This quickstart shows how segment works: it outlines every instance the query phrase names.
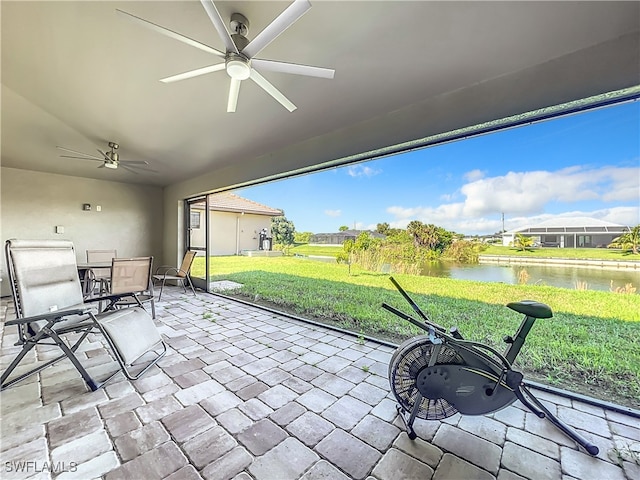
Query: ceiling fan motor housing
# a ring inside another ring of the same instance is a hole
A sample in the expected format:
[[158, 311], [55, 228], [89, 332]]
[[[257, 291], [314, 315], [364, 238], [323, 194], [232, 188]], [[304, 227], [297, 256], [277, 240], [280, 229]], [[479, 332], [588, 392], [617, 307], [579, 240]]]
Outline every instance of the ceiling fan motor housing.
[[234, 13], [231, 15], [230, 26], [230, 32], [232, 35], [236, 34], [245, 38], [248, 33], [249, 26], [249, 22], [246, 17], [239, 13]]

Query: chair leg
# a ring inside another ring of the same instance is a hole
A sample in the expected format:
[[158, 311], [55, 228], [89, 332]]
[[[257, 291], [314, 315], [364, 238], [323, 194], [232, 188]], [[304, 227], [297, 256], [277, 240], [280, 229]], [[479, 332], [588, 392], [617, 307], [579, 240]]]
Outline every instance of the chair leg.
[[[0, 391], [10, 386], [35, 373], [40, 370], [33, 370], [25, 374], [21, 375], [15, 379], [9, 382], [5, 383], [5, 382], [9, 376], [25, 356], [31, 350], [35, 347], [35, 343], [29, 342], [24, 345], [22, 350], [11, 363], [8, 367], [3, 373], [0, 378]], [[41, 367], [44, 368], [50, 364], [48, 361], [46, 364]], [[61, 357], [54, 359], [55, 362], [61, 359]]]
[[[7, 369], [0, 378], [0, 391], [5, 389], [13, 385], [30, 376], [35, 374], [56, 363], [67, 358], [72, 362], [86, 383], [92, 391], [99, 389], [119, 372], [119, 370], [115, 372], [102, 382], [97, 382], [91, 378], [89, 374], [76, 357], [75, 352], [93, 329], [89, 326], [82, 334], [80, 338], [70, 347], [63, 341], [57, 333], [46, 325], [41, 331], [24, 345], [23, 349], [11, 363]], [[53, 359], [48, 361], [25, 373], [20, 375], [9, 381], [6, 381], [10, 375], [27, 353], [35, 347], [40, 339], [46, 335], [53, 340], [57, 346], [61, 348], [63, 354]]]
[[[187, 274], [186, 278], [192, 291], [194, 295], [195, 296], [197, 297], [194, 287], [191, 280], [190, 279], [190, 278]], [[185, 291], [186, 293], [186, 290]]]
[[119, 370], [110, 375], [103, 382], [97, 382], [92, 378], [84, 367], [77, 358], [74, 352], [77, 348], [82, 340], [88, 335], [89, 331], [84, 333], [82, 339], [71, 348], [69, 348], [63, 340], [54, 332], [51, 329], [48, 333], [63, 351], [76, 368], [86, 383], [93, 392], [97, 390], [119, 373]]
[[161, 295], [162, 297], [163, 290], [165, 283], [165, 279], [163, 279], [161, 284], [159, 296], [158, 300], [160, 301], [161, 299]]

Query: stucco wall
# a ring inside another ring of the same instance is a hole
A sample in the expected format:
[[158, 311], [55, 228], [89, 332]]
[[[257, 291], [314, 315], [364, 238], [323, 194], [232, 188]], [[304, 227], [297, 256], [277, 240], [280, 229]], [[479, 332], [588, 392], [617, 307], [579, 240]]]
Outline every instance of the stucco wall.
[[[0, 231], [3, 245], [7, 238], [38, 239], [68, 239], [74, 242], [78, 262], [86, 261], [86, 249], [116, 249], [119, 257], [154, 255], [154, 264], [161, 265], [163, 221], [163, 188], [103, 181], [1, 167], [0, 172]], [[4, 252], [2, 258], [2, 295], [11, 294], [7, 287]], [[64, 234], [55, 233], [55, 226], [64, 226]], [[91, 204], [91, 211], [83, 211], [81, 206], [86, 203]], [[99, 204], [102, 208], [101, 213], [95, 209]]]
[[[270, 237], [271, 217], [263, 215], [234, 213], [232, 212], [210, 211], [210, 220], [211, 237], [209, 246], [210, 254], [214, 256], [237, 255], [246, 250], [259, 250], [259, 233], [262, 229], [266, 228]], [[191, 246], [203, 247], [205, 242], [205, 225], [202, 211], [192, 208], [191, 213], [199, 212], [201, 216], [200, 223], [200, 228], [191, 229]]]

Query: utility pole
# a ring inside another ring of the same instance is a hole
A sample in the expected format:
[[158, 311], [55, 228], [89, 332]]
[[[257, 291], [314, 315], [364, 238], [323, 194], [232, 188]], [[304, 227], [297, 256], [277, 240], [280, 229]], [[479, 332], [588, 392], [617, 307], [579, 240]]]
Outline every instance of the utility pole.
[[505, 228], [504, 216], [504, 212], [501, 213], [502, 219], [502, 232], [505, 232], [506, 231]]

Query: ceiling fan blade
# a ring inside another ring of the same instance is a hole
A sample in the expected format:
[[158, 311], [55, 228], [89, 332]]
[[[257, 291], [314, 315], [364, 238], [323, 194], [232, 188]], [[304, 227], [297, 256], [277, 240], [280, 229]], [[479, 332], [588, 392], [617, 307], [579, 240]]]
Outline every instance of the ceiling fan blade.
[[119, 164], [119, 168], [121, 168], [135, 174], [136, 174], [140, 173], [136, 171], [131, 168], [121, 164]]
[[325, 68], [305, 65], [268, 60], [252, 59], [251, 62], [253, 66], [263, 70], [291, 74], [310, 76], [322, 78], [333, 79], [336, 70]]
[[158, 173], [160, 173], [156, 170], [150, 169], [149, 168], [145, 168], [134, 165], [123, 165], [122, 162], [119, 162], [119, 166], [128, 170], [130, 170], [135, 169], [136, 173], [141, 172]]
[[252, 67], [251, 71], [250, 78], [255, 82], [275, 99], [286, 108], [289, 112], [293, 112], [297, 107], [281, 93], [281, 92], [254, 69]]
[[200, 0], [204, 8], [218, 33], [225, 45], [227, 52], [239, 53], [237, 48], [231, 37], [219, 12], [212, 0]]
[[242, 53], [250, 58], [256, 55], [294, 23], [312, 7], [308, 0], [296, 0], [288, 7], [272, 22], [263, 30], [243, 49]]
[[79, 155], [82, 155], [82, 157], [68, 157], [71, 158], [77, 158], [94, 159], [98, 160], [103, 161], [103, 158], [98, 157], [94, 155], [88, 154], [63, 147], [59, 146], [56, 146], [56, 148], [72, 153]]
[[237, 101], [238, 101], [239, 91], [241, 83], [241, 80], [233, 79], [232, 77], [229, 90], [227, 110], [228, 113], [232, 113], [236, 111]]
[[103, 155], [103, 162], [104, 160], [108, 161], [112, 161], [112, 159], [106, 153], [99, 149], [96, 150], [102, 155]]
[[130, 166], [139, 165], [149, 165], [149, 162], [145, 161], [125, 161], [121, 160], [120, 159], [119, 164], [123, 165], [122, 164]]
[[159, 80], [164, 83], [169, 83], [202, 75], [226, 69], [225, 68], [225, 63], [221, 63], [219, 64], [213, 65], [175, 75], [161, 79]]
[[220, 57], [225, 57], [225, 53], [190, 38], [168, 29], [121, 10], [115, 9], [118, 13], [125, 16], [125, 18], [138, 23], [159, 33], [179, 41]]
[[60, 157], [65, 158], [81, 159], [83, 160], [98, 161], [102, 162], [105, 160], [97, 158], [82, 157], [66, 155], [60, 155]]

